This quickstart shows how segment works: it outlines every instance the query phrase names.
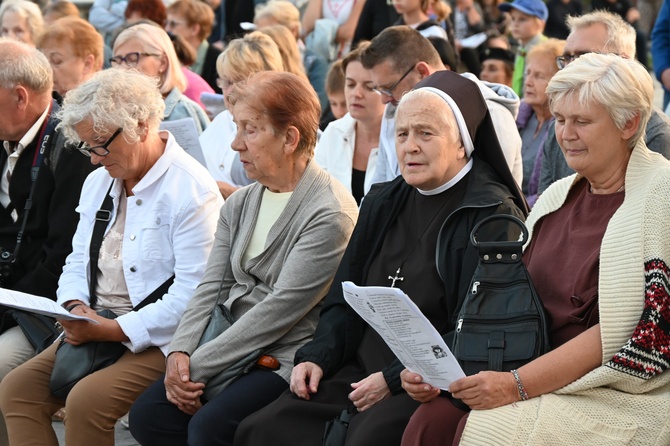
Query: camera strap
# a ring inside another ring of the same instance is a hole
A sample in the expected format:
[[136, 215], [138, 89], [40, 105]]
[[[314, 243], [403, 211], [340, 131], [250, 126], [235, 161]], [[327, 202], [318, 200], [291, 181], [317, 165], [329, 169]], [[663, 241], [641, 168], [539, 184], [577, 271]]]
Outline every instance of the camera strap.
[[54, 101], [52, 100], [44, 123], [43, 123], [40, 135], [37, 141], [39, 145], [36, 149], [31, 170], [31, 187], [28, 198], [25, 203], [21, 227], [17, 235], [17, 239], [13, 253], [13, 261], [17, 261], [20, 247], [29, 216], [30, 210], [32, 208], [34, 192], [35, 192], [39, 171], [45, 157], [51, 149], [56, 137], [54, 133], [58, 123], [56, 119], [52, 119], [52, 115], [54, 106]]

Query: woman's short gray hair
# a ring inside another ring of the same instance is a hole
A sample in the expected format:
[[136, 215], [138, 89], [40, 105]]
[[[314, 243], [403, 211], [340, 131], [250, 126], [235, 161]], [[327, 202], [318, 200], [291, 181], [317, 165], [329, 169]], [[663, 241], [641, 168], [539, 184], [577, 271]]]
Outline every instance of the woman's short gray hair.
[[112, 132], [119, 128], [123, 128], [123, 134], [127, 142], [135, 144], [146, 131], [156, 131], [163, 118], [165, 104], [158, 88], [157, 81], [136, 71], [113, 68], [96, 73], [88, 80], [66, 94], [62, 108], [58, 115], [61, 120], [60, 127], [68, 141], [77, 143], [80, 139], [73, 126], [87, 119], [92, 119], [94, 132], [101, 134]]
[[556, 103], [574, 95], [582, 108], [594, 103], [603, 105], [617, 127], [621, 129], [636, 115], [641, 116], [638, 130], [630, 139], [628, 144], [631, 149], [645, 136], [645, 130], [651, 114], [654, 94], [653, 80], [647, 71], [639, 62], [611, 54], [602, 54], [590, 53], [581, 56], [562, 70], [558, 71], [550, 81], [546, 90], [552, 112]]
[[38, 93], [50, 93], [53, 88], [53, 80], [52, 69], [46, 56], [40, 51], [24, 43], [6, 38], [0, 38], [0, 45], [5, 46], [15, 46], [14, 50], [9, 48], [2, 50], [2, 63], [0, 63], [0, 87], [8, 89], [13, 89], [16, 85], [20, 85], [28, 89]]
[[31, 41], [35, 43], [44, 26], [44, 20], [40, 9], [38, 5], [30, 1], [24, 0], [5, 0], [0, 7], [0, 22], [4, 14], [4, 13], [9, 11], [14, 12], [26, 20], [26, 23], [31, 34]]

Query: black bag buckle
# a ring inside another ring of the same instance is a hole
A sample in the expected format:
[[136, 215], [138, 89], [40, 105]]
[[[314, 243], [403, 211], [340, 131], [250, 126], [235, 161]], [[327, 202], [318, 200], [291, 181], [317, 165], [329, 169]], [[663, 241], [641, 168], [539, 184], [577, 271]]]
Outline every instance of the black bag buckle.
[[95, 219], [100, 221], [109, 222], [111, 219], [111, 215], [112, 215], [111, 211], [107, 210], [98, 210], [96, 213]]

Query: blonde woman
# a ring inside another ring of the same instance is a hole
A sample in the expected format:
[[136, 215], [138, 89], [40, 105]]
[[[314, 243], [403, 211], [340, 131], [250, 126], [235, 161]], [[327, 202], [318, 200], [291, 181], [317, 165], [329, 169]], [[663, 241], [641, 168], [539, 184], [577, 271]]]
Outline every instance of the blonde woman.
[[288, 28], [282, 25], [272, 25], [260, 29], [260, 32], [271, 37], [277, 46], [282, 57], [283, 66], [285, 71], [290, 72], [308, 80], [305, 71], [300, 55], [300, 52], [296, 41]]
[[200, 137], [200, 141], [208, 169], [218, 184], [221, 193], [225, 199], [240, 187], [250, 183], [239, 160], [239, 156], [229, 147], [237, 131], [237, 127], [234, 122], [230, 110], [229, 96], [235, 84], [246, 79], [253, 74], [263, 71], [284, 71], [281, 55], [277, 46], [269, 36], [257, 31], [247, 34], [244, 38], [232, 40], [217, 60], [218, 83], [223, 92], [226, 104], [228, 109], [218, 115]]
[[295, 40], [300, 51], [303, 65], [310, 83], [317, 93], [322, 109], [325, 110], [328, 105], [328, 97], [324, 87], [329, 66], [328, 61], [318, 53], [306, 47], [301, 38], [301, 31], [300, 12], [294, 4], [286, 0], [271, 0], [266, 3], [260, 5], [255, 9], [254, 22], [259, 30], [272, 25], [282, 25], [289, 29]]
[[176, 120], [189, 117], [194, 119], [197, 128], [200, 133], [208, 126], [209, 120], [204, 111], [198, 104], [186, 97], [183, 93], [188, 85], [172, 43], [166, 32], [161, 28], [148, 24], [139, 24], [130, 27], [120, 33], [114, 43], [113, 51], [114, 55], [110, 60], [112, 67], [120, 67], [128, 69], [136, 69], [148, 76], [158, 78], [160, 91], [165, 101], [165, 109], [163, 120], [167, 121]]

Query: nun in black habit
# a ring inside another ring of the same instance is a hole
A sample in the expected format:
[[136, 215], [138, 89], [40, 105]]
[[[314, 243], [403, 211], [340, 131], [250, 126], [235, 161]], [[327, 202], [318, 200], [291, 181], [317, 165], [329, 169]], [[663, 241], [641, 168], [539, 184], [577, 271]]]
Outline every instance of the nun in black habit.
[[314, 338], [297, 352], [289, 390], [268, 406], [244, 420], [237, 430], [234, 444], [252, 446], [271, 444], [312, 446], [321, 444], [325, 423], [353, 403], [358, 410], [348, 428], [346, 445], [399, 445], [406, 423], [420, 403], [411, 399], [401, 387], [400, 374], [404, 368], [379, 336], [348, 306], [343, 297], [341, 282], [349, 280], [358, 285], [399, 287], [410, 297], [451, 345], [456, 319], [477, 263], [477, 252], [469, 243], [469, 234], [477, 222], [493, 214], [510, 214], [525, 219], [527, 205], [507, 166], [486, 105], [476, 84], [454, 72], [440, 71], [423, 80], [401, 100], [396, 115], [396, 150], [402, 175], [391, 182], [375, 185], [363, 200], [358, 222], [323, 307]]

